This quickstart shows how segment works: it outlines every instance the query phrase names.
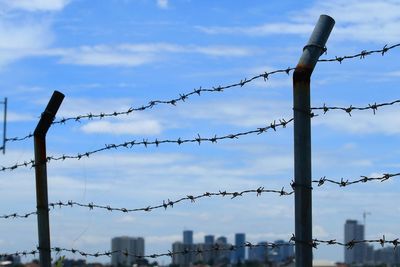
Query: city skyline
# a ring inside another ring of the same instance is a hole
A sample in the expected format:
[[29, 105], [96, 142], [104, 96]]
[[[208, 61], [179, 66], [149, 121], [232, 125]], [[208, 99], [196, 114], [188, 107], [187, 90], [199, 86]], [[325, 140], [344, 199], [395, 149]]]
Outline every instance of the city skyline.
[[[347, 264], [400, 264], [400, 252], [393, 246], [388, 246], [384, 247], [384, 244], [380, 247], [377, 248], [367, 243], [356, 243], [352, 249], [348, 249], [347, 247], [344, 247], [344, 262]], [[344, 225], [344, 242], [347, 243], [356, 240], [360, 241], [365, 240], [366, 225], [365, 224], [365, 216], [366, 212], [363, 214], [364, 224], [359, 223], [357, 220], [347, 219]], [[382, 237], [383, 239], [386, 237]]]

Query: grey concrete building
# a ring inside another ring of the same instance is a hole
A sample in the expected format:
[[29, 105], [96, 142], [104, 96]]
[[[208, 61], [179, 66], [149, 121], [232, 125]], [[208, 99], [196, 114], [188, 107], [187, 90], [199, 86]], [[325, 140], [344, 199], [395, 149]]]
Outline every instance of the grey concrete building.
[[111, 259], [111, 263], [113, 267], [122, 266], [131, 266], [137, 262], [137, 258], [133, 255], [137, 255], [141, 256], [145, 255], [145, 247], [144, 238], [138, 237], [133, 237], [123, 236], [121, 237], [116, 237], [112, 239], [111, 244], [111, 251], [121, 251], [118, 253], [113, 253]]

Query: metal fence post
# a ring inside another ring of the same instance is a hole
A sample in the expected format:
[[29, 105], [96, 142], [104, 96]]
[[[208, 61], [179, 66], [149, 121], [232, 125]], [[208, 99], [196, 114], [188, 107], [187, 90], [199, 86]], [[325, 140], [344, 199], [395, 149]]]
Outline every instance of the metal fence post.
[[4, 104], [4, 111], [3, 128], [3, 144], [2, 146], [3, 154], [5, 154], [6, 146], [6, 140], [7, 142], [6, 135], [7, 118], [7, 97], [5, 97], [4, 100], [5, 101], [0, 103]]
[[37, 211], [38, 229], [39, 249], [40, 267], [51, 267], [51, 256], [50, 235], [48, 201], [47, 178], [47, 169], [46, 164], [47, 160], [46, 155], [46, 135], [64, 98], [64, 95], [55, 90], [45, 110], [42, 114], [34, 132], [34, 145], [35, 163], [36, 189]]
[[312, 204], [311, 171], [311, 125], [310, 102], [310, 81], [311, 75], [319, 57], [324, 52], [326, 42], [333, 28], [335, 21], [330, 17], [326, 15], [321, 15], [307, 44], [303, 49], [303, 53], [293, 74], [293, 101], [294, 123], [294, 165], [295, 209], [295, 237], [296, 241], [295, 248], [295, 253], [296, 267], [312, 267]]

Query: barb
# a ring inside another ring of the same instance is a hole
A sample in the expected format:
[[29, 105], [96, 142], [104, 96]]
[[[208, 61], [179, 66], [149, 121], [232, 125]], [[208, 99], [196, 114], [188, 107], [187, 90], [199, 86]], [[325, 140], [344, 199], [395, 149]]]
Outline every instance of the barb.
[[[166, 210], [169, 208], [173, 208], [176, 204], [187, 201], [194, 203], [199, 199], [218, 196], [225, 197], [230, 197], [231, 200], [249, 194], [256, 193], [257, 197], [264, 193], [273, 193], [282, 196], [288, 196], [294, 194], [294, 190], [297, 185], [292, 181], [290, 185], [293, 191], [285, 191], [284, 186], [280, 190], [268, 189], [261, 186], [256, 189], [252, 189], [240, 191], [229, 192], [225, 190], [224, 191], [220, 190], [217, 192], [207, 192], [195, 196], [189, 194], [176, 200], [167, 199], [162, 201], [162, 204], [131, 209], [127, 208], [112, 207], [109, 205], [100, 205], [92, 203], [93, 202], [86, 204], [77, 202], [70, 200], [66, 202], [59, 201], [57, 202], [49, 203], [49, 207], [53, 209], [67, 207], [79, 207], [88, 208], [89, 210], [100, 209], [111, 211], [116, 211], [125, 213], [145, 211], [148, 212], [157, 209], [162, 209]], [[342, 178], [339, 180], [335, 180], [329, 179], [324, 176], [317, 180], [312, 180], [312, 183], [316, 183], [320, 187], [329, 183], [335, 184], [341, 187], [346, 187], [346, 186], [374, 181], [378, 181], [383, 182], [388, 180], [393, 177], [400, 176], [400, 173], [387, 173], [377, 177], [359, 176], [362, 178], [351, 181], [347, 179]], [[38, 213], [34, 212], [29, 212], [31, 213], [22, 214], [14, 213], [0, 216], [0, 219], [4, 219], [27, 218]]]
[[343, 60], [358, 58], [361, 59], [365, 59], [365, 57], [370, 55], [378, 53], [382, 55], [383, 56], [390, 50], [391, 50], [400, 46], [400, 43], [398, 43], [391, 46], [389, 46], [386, 44], [382, 49], [372, 50], [366, 51], [368, 50], [363, 50], [357, 54], [344, 56], [332, 58], [330, 59], [319, 59], [318, 62], [334, 62], [336, 61], [340, 63], [341, 64]]
[[400, 100], [393, 100], [395, 101], [381, 103], [377, 104], [376, 102], [373, 104], [369, 104], [366, 106], [359, 107], [351, 105], [347, 107], [333, 106], [326, 106], [325, 104], [321, 107], [312, 107], [311, 110], [322, 110], [325, 115], [328, 111], [335, 110], [343, 111], [350, 115], [351, 117], [351, 112], [355, 111], [359, 111], [372, 110], [374, 115], [375, 115], [378, 108], [382, 107], [391, 106], [396, 104], [400, 104]]
[[[198, 143], [199, 145], [203, 142], [217, 143], [218, 141], [226, 139], [237, 139], [240, 137], [253, 134], [257, 134], [258, 135], [266, 132], [271, 129], [275, 130], [280, 127], [284, 128], [294, 120], [292, 118], [286, 121], [285, 119], [280, 119], [278, 124], [276, 121], [265, 127], [258, 128], [253, 130], [220, 136], [214, 135], [214, 137], [203, 138], [198, 134], [196, 138], [190, 139], [183, 139], [179, 138], [176, 140], [160, 140], [156, 139], [153, 141], [148, 141], [146, 138], [138, 142], [134, 140], [118, 144], [107, 144], [103, 147], [98, 149], [75, 155], [63, 155], [58, 157], [52, 156], [47, 157], [47, 162], [54, 161], [63, 161], [67, 159], [81, 159], [106, 150], [116, 149], [124, 147], [125, 148], [131, 148], [135, 146], [143, 146], [147, 148], [149, 146], [154, 146], [158, 147], [159, 145], [168, 143], [180, 145], [187, 143]], [[11, 166], [6, 167], [4, 166], [0, 166], [0, 171], [14, 170], [21, 167], [34, 167], [35, 165], [34, 159], [23, 163], [17, 163]]]
[[[204, 249], [198, 246], [194, 245], [180, 251], [172, 251], [156, 254], [143, 255], [131, 253], [127, 250], [119, 250], [100, 252], [85, 252], [74, 248], [70, 249], [58, 247], [51, 248], [51, 251], [57, 253], [68, 252], [74, 254], [78, 254], [84, 257], [98, 257], [107, 256], [109, 257], [114, 254], [120, 254], [133, 257], [140, 259], [147, 258], [156, 258], [166, 256], [173, 257], [174, 255], [199, 254], [210, 252], [235, 251], [241, 248], [249, 248], [251, 249], [259, 247], [270, 248], [274, 249], [275, 248], [285, 246], [292, 246], [296, 243], [306, 244], [316, 249], [317, 249], [320, 244], [331, 245], [336, 245], [345, 247], [348, 249], [353, 249], [357, 244], [366, 243], [378, 243], [383, 247], [386, 243], [394, 246], [395, 250], [399, 244], [399, 238], [391, 240], [386, 240], [385, 236], [379, 239], [361, 240], [352, 240], [346, 243], [337, 241], [334, 239], [329, 240], [313, 239], [309, 242], [295, 239], [297, 238], [293, 234], [287, 243], [271, 243], [253, 244], [250, 242], [246, 242], [241, 245], [225, 245], [215, 244], [210, 248], [206, 248]], [[34, 256], [39, 253], [40, 247], [34, 250], [17, 252], [9, 254], [0, 254], [0, 257], [15, 256], [25, 256], [32, 255]]]

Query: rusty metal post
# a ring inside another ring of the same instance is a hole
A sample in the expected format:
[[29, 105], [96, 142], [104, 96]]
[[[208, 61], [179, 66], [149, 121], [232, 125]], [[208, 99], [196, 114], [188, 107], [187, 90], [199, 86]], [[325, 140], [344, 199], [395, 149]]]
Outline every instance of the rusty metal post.
[[6, 144], [6, 134], [7, 118], [7, 97], [5, 97], [4, 102], [1, 103], [4, 104], [4, 111], [3, 128], [3, 147], [2, 145], [3, 154], [5, 154]]
[[295, 179], [294, 183], [295, 187], [295, 237], [296, 241], [295, 248], [295, 253], [296, 267], [311, 267], [313, 258], [312, 253], [312, 198], [311, 175], [311, 127], [310, 104], [310, 78], [316, 64], [320, 56], [324, 51], [326, 42], [333, 28], [335, 21], [330, 17], [326, 15], [321, 15], [307, 44], [303, 49], [303, 53], [293, 74], [293, 101], [294, 123], [294, 175]]
[[38, 229], [40, 267], [51, 267], [51, 255], [50, 236], [49, 217], [47, 179], [47, 168], [46, 164], [47, 160], [46, 155], [46, 135], [64, 98], [63, 94], [55, 90], [45, 110], [42, 114], [34, 132], [34, 145], [35, 163], [36, 189], [37, 211]]

